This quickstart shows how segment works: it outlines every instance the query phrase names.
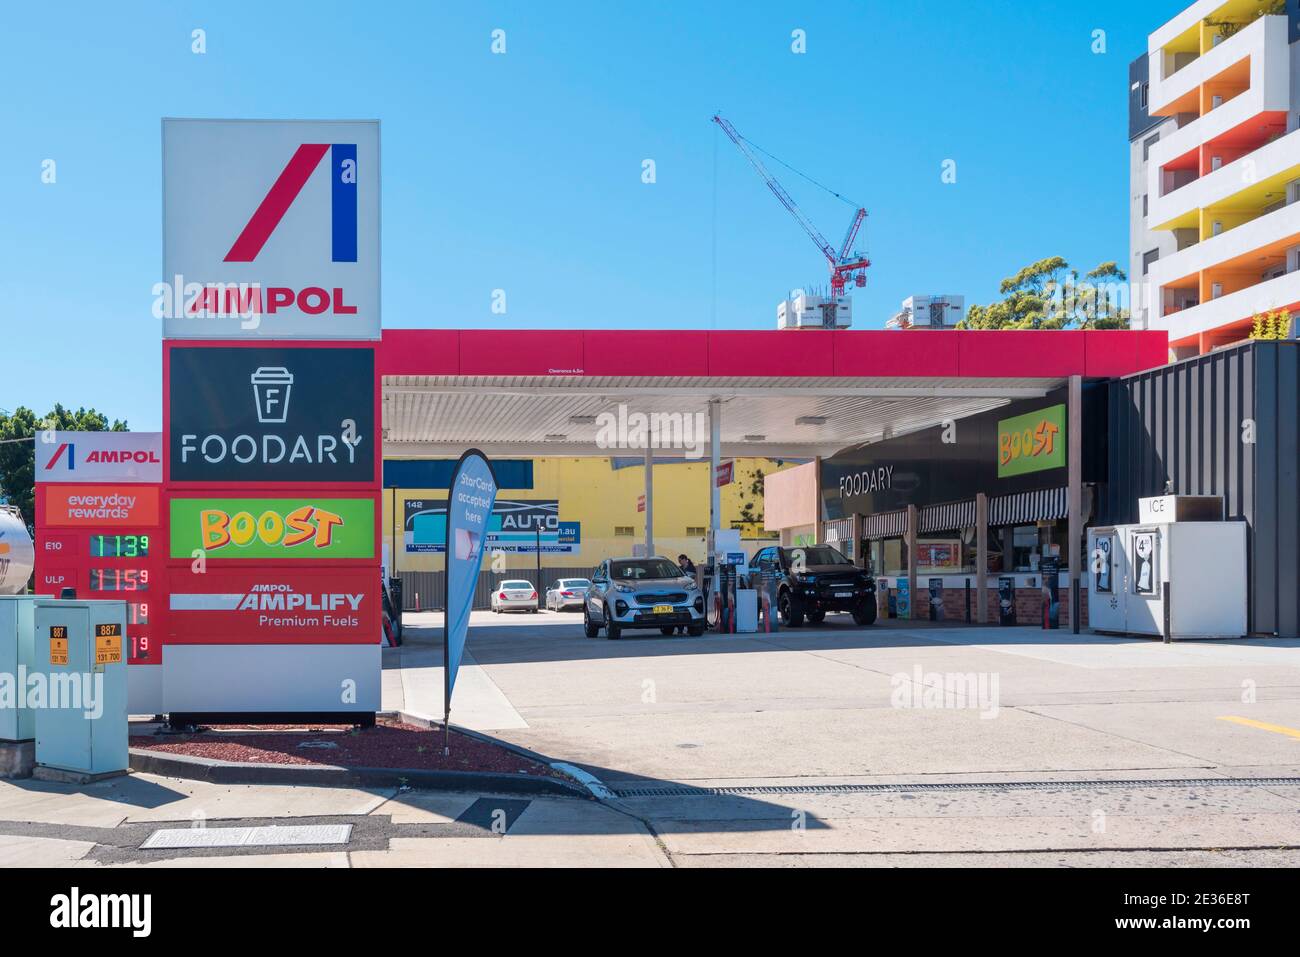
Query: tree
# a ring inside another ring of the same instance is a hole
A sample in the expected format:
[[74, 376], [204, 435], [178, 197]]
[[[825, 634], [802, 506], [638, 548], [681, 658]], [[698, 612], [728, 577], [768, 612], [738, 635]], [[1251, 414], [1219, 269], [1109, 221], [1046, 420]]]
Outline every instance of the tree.
[[74, 412], [57, 403], [52, 411], [39, 421], [31, 409], [19, 406], [12, 414], [0, 413], [0, 493], [7, 497], [10, 503], [20, 508], [27, 524], [34, 524], [35, 447], [38, 441], [37, 433], [46, 430], [69, 431], [127, 431], [127, 423], [115, 419], [110, 426], [107, 417], [93, 409], [79, 408]]
[[1259, 5], [1259, 9], [1248, 11], [1246, 15], [1236, 20], [1217, 20], [1211, 17], [1204, 18], [1203, 23], [1208, 27], [1218, 30], [1221, 37], [1225, 40], [1231, 37], [1261, 17], [1268, 15], [1286, 15], [1286, 0], [1255, 0]]
[[1249, 338], [1257, 340], [1285, 340], [1291, 338], [1292, 317], [1290, 311], [1285, 309], [1278, 310], [1255, 314], [1252, 318], [1252, 330]]
[[1129, 315], [1118, 292], [1128, 278], [1113, 260], [1101, 263], [1080, 281], [1077, 273], [1061, 256], [1053, 256], [1024, 267], [1015, 275], [1001, 281], [1000, 290], [1004, 299], [986, 306], [972, 305], [965, 318], [956, 327], [960, 329], [1022, 329], [1049, 330], [1075, 327], [1089, 329], [1120, 329], [1129, 327]]

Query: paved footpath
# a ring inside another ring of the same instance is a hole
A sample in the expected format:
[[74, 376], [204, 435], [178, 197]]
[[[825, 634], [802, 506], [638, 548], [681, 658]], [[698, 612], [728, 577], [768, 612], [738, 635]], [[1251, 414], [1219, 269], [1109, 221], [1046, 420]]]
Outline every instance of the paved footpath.
[[[614, 790], [617, 806], [644, 821], [677, 866], [754, 865], [1192, 865], [1225, 866], [1300, 865], [1300, 642], [1292, 640], [1174, 643], [1018, 628], [958, 628], [884, 622], [864, 630], [835, 615], [824, 626], [750, 636], [663, 639], [656, 633], [630, 633], [619, 641], [583, 638], [577, 614], [498, 616], [474, 613], [470, 644], [484, 701], [466, 710], [498, 737], [581, 766]], [[412, 644], [435, 675], [439, 615], [409, 616]], [[988, 702], [925, 692], [933, 677], [983, 680]]]
[[[656, 867], [668, 864], [664, 852], [642, 823], [623, 813], [582, 798], [535, 797], [409, 790], [220, 785], [139, 774], [80, 788], [34, 781], [0, 781], [0, 866], [161, 866], [384, 867], [545, 866]], [[344, 843], [283, 846], [263, 843], [221, 848], [202, 844], [229, 843], [229, 835], [252, 840], [306, 839], [346, 831]], [[184, 840], [199, 847], [142, 849], [161, 830], [170, 843]]]
[[[468, 662], [453, 701], [453, 720], [582, 768], [610, 788], [608, 801], [404, 791], [213, 785], [142, 775], [79, 789], [36, 782], [0, 782], [0, 864], [346, 866], [397, 865], [860, 866], [1300, 866], [1300, 641], [1160, 643], [1025, 629], [826, 626], [765, 636], [680, 638], [633, 634], [619, 641], [585, 639], [575, 615], [498, 616], [474, 613]], [[442, 709], [438, 615], [415, 615], [408, 645], [384, 652], [384, 707], [438, 716]], [[989, 700], [924, 695], [932, 675], [983, 679]], [[270, 844], [285, 839], [343, 843]], [[208, 846], [154, 848], [157, 842]]]

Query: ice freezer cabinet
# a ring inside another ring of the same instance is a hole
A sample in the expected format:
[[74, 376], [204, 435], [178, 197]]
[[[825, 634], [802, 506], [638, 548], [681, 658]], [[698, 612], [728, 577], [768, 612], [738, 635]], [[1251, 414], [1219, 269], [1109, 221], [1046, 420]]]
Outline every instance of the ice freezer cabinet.
[[1089, 574], [1088, 585], [1089, 626], [1097, 632], [1157, 636], [1173, 639], [1242, 637], [1247, 630], [1247, 545], [1244, 521], [1156, 523], [1093, 528], [1088, 531]]

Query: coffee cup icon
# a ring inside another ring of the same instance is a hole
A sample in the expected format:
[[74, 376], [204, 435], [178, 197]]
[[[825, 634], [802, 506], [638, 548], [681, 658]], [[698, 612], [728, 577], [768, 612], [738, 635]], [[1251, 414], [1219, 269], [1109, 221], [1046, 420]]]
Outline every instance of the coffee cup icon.
[[295, 377], [284, 367], [259, 367], [250, 377], [253, 388], [258, 421], [271, 424], [286, 422], [291, 389]]

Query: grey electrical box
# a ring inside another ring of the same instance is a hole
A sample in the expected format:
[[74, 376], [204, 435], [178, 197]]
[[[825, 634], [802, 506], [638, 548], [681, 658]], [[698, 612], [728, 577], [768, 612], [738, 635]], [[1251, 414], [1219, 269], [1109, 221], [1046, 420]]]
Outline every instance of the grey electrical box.
[[34, 604], [36, 666], [45, 679], [46, 701], [35, 709], [35, 757], [38, 777], [45, 768], [89, 777], [124, 773], [129, 769], [127, 696], [126, 605], [124, 601], [98, 601], [39, 599]]
[[0, 681], [10, 684], [9, 694], [0, 694], [0, 742], [29, 741], [35, 737], [34, 714], [26, 695], [27, 679], [36, 669], [34, 646], [34, 608], [35, 596], [0, 596]]

